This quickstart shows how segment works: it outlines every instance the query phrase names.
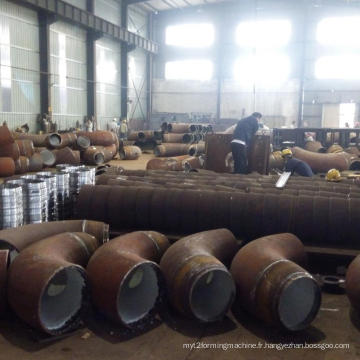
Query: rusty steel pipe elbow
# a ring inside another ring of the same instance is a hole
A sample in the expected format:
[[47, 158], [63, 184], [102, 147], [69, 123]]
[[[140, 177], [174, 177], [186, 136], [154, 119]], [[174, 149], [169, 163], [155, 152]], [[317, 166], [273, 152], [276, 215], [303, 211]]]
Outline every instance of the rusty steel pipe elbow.
[[93, 304], [109, 318], [128, 327], [135, 328], [140, 324], [145, 323], [154, 313], [157, 305], [161, 299], [162, 291], [162, 278], [157, 264], [170, 244], [167, 238], [162, 234], [151, 231], [137, 231], [116, 238], [99, 248], [91, 258], [87, 267], [87, 272], [91, 287]]
[[181, 239], [171, 246], [165, 253], [160, 262], [160, 267], [165, 278], [168, 292], [169, 299], [174, 308], [183, 314], [197, 319], [204, 322], [216, 321], [222, 318], [228, 311], [235, 297], [235, 285], [231, 275], [223, 263], [230, 262], [232, 258], [239, 248], [239, 245], [233, 234], [228, 229], [218, 229], [194, 234]]
[[303, 149], [295, 146], [292, 150], [294, 157], [299, 159], [307, 163], [311, 167], [314, 172], [326, 172], [333, 168], [335, 168], [341, 171], [350, 170], [357, 165], [356, 156], [344, 152], [336, 153], [317, 153], [309, 151]]
[[360, 256], [357, 256], [351, 263], [348, 268], [346, 274], [346, 292], [352, 306], [355, 310], [360, 311]]
[[78, 322], [83, 302], [86, 298], [87, 288], [87, 280], [85, 268], [89, 259], [99, 244], [95, 237], [83, 232], [73, 233], [63, 233], [41, 240], [22, 251], [10, 265], [8, 279], [8, 297], [9, 305], [22, 320], [31, 326], [52, 335], [61, 334], [78, 326]]
[[316, 280], [297, 263], [301, 264], [306, 261], [306, 255], [304, 247], [300, 240], [293, 234], [285, 233], [260, 238], [249, 243], [239, 250], [232, 262], [230, 271], [235, 281], [237, 289], [237, 304], [267, 323], [273, 325], [280, 325], [288, 330], [295, 331], [304, 329], [311, 323], [318, 313], [321, 301], [321, 290]]
[[40, 240], [65, 232], [84, 232], [94, 236], [100, 245], [108, 241], [109, 237], [109, 226], [102, 222], [83, 220], [68, 220], [64, 221], [57, 221], [45, 223], [25, 225], [21, 227], [2, 230], [0, 232], [0, 249], [8, 249], [10, 252], [10, 260], [14, 259], [18, 253], [27, 247]]

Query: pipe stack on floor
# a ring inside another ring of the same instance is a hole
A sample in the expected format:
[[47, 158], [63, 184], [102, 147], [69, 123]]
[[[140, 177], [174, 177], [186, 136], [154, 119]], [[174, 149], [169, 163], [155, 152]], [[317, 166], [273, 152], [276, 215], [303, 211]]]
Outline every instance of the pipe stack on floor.
[[51, 167], [57, 164], [65, 164], [78, 165], [82, 162], [91, 165], [98, 165], [109, 161], [115, 157], [119, 149], [120, 144], [117, 137], [114, 133], [106, 131], [97, 131], [90, 133], [85, 132], [71, 133], [32, 134], [24, 133], [10, 132], [6, 126], [1, 126], [0, 130], [3, 141], [0, 146], [0, 177], [11, 176], [15, 174], [22, 174], [29, 172], [41, 171], [42, 167]]
[[179, 156], [188, 154], [191, 156], [199, 156], [205, 152], [205, 145], [204, 141], [207, 133], [212, 131], [212, 126], [208, 124], [186, 123], [163, 123], [161, 127], [164, 133], [163, 136], [163, 140], [162, 144], [156, 147], [154, 152], [157, 157], [164, 157]]
[[221, 175], [216, 177], [198, 174], [175, 174], [163, 171], [142, 172], [146, 176], [130, 176], [126, 179], [126, 172], [119, 177], [100, 176], [99, 180], [110, 185], [98, 186], [86, 186], [81, 190], [77, 206], [78, 216], [93, 219], [100, 219], [109, 223], [113, 229], [142, 229], [151, 228], [172, 233], [185, 234], [222, 227], [228, 228], [236, 235], [248, 240], [279, 232], [291, 232], [298, 236], [307, 244], [315, 244], [359, 248], [358, 235], [360, 228], [360, 189], [357, 185], [328, 183], [324, 181], [307, 181], [291, 178], [283, 191], [275, 188], [276, 177]]

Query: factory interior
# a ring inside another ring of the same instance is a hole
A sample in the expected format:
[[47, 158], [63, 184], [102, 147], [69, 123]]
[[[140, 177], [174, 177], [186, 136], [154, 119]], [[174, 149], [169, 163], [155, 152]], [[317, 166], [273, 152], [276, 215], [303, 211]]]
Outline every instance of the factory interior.
[[237, 359], [354, 360], [360, 357], [360, 229], [360, 0], [0, 0], [0, 360], [99, 360], [154, 360]]

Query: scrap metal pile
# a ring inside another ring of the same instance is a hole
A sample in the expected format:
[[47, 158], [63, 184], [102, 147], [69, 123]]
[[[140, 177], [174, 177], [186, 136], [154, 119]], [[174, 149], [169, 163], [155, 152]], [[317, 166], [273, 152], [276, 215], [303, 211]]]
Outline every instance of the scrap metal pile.
[[338, 245], [342, 247], [360, 248], [358, 237], [360, 230], [360, 187], [350, 179], [340, 183], [329, 183], [319, 177], [308, 179], [300, 177], [292, 177], [284, 190], [274, 188], [279, 176], [266, 176], [254, 175], [250, 176], [207, 173], [176, 173], [164, 171], [124, 171], [119, 175], [110, 171], [98, 177], [96, 186], [84, 186], [80, 192], [77, 210], [79, 217], [108, 222], [113, 229], [151, 229], [177, 234], [187, 234], [222, 227], [230, 229], [235, 235], [248, 240], [252, 240], [258, 237], [283, 232], [292, 232], [308, 244]]
[[[0, 315], [7, 311], [7, 305], [28, 325], [49, 335], [59, 335], [79, 327], [84, 307], [91, 301], [95, 309], [111, 322], [134, 331], [147, 329], [162, 306], [168, 302], [177, 313], [185, 317], [207, 323], [222, 320], [230, 310], [234, 313], [247, 312], [265, 324], [291, 331], [306, 329], [316, 317], [321, 305], [321, 289], [319, 283], [306, 269], [306, 253], [302, 242], [293, 234], [285, 233], [259, 238], [245, 245], [238, 242], [230, 230], [222, 228], [189, 235], [171, 244], [165, 235], [154, 231], [136, 231], [108, 240], [108, 226], [102, 222], [82, 220], [74, 220], [44, 224], [28, 225], [16, 229], [0, 231]], [[346, 283], [348, 296], [355, 308], [359, 308], [360, 289], [358, 285], [360, 270], [360, 256], [351, 264]]]
[[27, 172], [33, 172], [40, 171], [45, 167], [52, 167], [58, 164], [64, 164], [79, 165], [83, 163], [90, 165], [99, 165], [107, 162], [114, 158], [119, 149], [119, 142], [117, 137], [114, 133], [106, 131], [67, 133], [33, 134], [12, 132], [12, 134], [6, 126], [0, 126], [0, 177], [11, 176], [15, 174], [23, 174]]

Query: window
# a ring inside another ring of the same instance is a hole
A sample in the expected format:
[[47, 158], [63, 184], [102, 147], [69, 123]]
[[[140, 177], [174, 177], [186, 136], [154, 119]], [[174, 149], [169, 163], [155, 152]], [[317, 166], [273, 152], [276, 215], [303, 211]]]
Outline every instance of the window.
[[215, 34], [214, 25], [206, 23], [201, 24], [186, 24], [182, 25], [170, 26], [166, 28], [166, 41], [165, 39], [167, 45], [183, 47], [196, 48], [201, 48], [210, 47], [214, 42]]
[[323, 45], [329, 46], [333, 46], [360, 47], [360, 38], [358, 35], [360, 32], [360, 17], [354, 16], [348, 16], [346, 17], [337, 17], [327, 18], [321, 21], [320, 22], [317, 29], [317, 41]]
[[286, 81], [290, 73], [290, 61], [287, 55], [275, 53], [276, 54], [268, 54], [264, 53], [251, 56], [246, 56], [242, 57], [236, 62], [234, 71], [235, 79], [236, 79], [246, 84], [256, 83], [266, 85], [279, 85], [285, 81]]
[[165, 66], [165, 78], [169, 80], [201, 80], [203, 81], [211, 79], [213, 74], [213, 63], [208, 60], [188, 60], [184, 61], [177, 61], [167, 62]]
[[339, 126], [341, 128], [353, 128], [355, 124], [356, 107], [356, 103], [341, 103], [339, 107], [339, 113], [340, 117]]
[[267, 20], [265, 21], [255, 21], [243, 22], [238, 25], [236, 32], [236, 40], [237, 44], [244, 47], [261, 48], [279, 48], [286, 45], [289, 41], [291, 36], [291, 23], [287, 20]]
[[360, 80], [360, 55], [339, 55], [337, 56], [330, 56], [322, 57], [318, 59], [315, 65], [315, 74], [316, 78], [321, 79], [329, 79]]

